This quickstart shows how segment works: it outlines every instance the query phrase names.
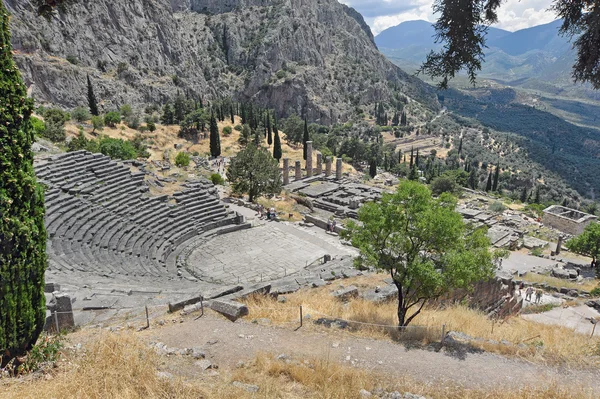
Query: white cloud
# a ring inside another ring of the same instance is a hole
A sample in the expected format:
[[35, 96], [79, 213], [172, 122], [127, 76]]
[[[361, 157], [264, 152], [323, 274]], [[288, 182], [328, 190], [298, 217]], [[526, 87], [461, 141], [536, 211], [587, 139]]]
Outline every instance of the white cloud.
[[[357, 9], [365, 18], [375, 35], [388, 28], [407, 21], [420, 19], [435, 22], [435, 16], [432, 12], [432, 0], [411, 0], [407, 1], [379, 0], [339, 0], [342, 2]], [[493, 26], [507, 30], [513, 31], [551, 22], [557, 18], [553, 12], [547, 10], [551, 4], [553, 0], [508, 0], [503, 3], [498, 11], [499, 23]]]

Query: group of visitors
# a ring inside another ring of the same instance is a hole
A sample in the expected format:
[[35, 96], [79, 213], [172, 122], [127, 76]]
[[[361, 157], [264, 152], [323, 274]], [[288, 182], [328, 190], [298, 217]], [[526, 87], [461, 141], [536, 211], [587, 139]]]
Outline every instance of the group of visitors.
[[[532, 301], [532, 297], [534, 293], [534, 290], [532, 286], [530, 286], [526, 289], [525, 296], [525, 300], [530, 302]], [[543, 294], [543, 292], [541, 289], [537, 289], [536, 291], [535, 289], [535, 303], [540, 305]]]
[[266, 214], [265, 212], [265, 208], [263, 205], [259, 205], [257, 212], [258, 214], [259, 219], [262, 219], [266, 217], [267, 220], [276, 220], [277, 216], [276, 210], [272, 207], [266, 210]]

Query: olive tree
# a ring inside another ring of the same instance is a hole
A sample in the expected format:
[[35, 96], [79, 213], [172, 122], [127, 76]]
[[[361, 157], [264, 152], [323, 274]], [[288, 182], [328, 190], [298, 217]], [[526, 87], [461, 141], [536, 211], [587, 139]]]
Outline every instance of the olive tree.
[[456, 199], [445, 192], [438, 199], [433, 198], [430, 190], [424, 185], [416, 182], [407, 181], [400, 184], [396, 192], [383, 194], [381, 201], [363, 204], [358, 213], [359, 223], [351, 221], [343, 236], [361, 251], [357, 262], [388, 272], [398, 290], [398, 326], [404, 327], [410, 324], [428, 301], [439, 297], [454, 289], [469, 289], [473, 283], [492, 276], [494, 267], [490, 244], [485, 229], [474, 229], [465, 224], [460, 214], [455, 211]]

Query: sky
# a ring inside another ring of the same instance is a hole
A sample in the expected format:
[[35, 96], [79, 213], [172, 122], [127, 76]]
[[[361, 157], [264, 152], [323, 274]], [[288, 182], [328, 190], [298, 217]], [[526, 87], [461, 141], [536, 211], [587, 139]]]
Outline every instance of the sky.
[[[357, 9], [364, 17], [375, 35], [388, 28], [409, 20], [426, 20], [434, 23], [436, 19], [432, 11], [433, 0], [339, 0], [342, 2]], [[551, 22], [557, 18], [552, 12], [547, 10], [551, 6], [552, 0], [505, 0], [498, 12], [499, 22], [493, 26], [510, 31], [514, 31]]]

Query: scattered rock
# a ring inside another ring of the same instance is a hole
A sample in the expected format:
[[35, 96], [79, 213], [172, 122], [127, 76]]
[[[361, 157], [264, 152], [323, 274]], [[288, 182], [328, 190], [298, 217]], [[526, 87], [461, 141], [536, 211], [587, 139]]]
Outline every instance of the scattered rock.
[[166, 379], [170, 380], [173, 379], [173, 375], [170, 373], [162, 371], [157, 372], [158, 379]]
[[192, 351], [191, 356], [195, 359], [203, 359], [206, 357], [205, 352], [198, 348], [193, 348]]
[[204, 360], [200, 360], [194, 363], [195, 365], [203, 370], [207, 370], [213, 368], [215, 368], [212, 363], [208, 360], [206, 359], [202, 359]]
[[344, 301], [357, 297], [359, 293], [357, 287], [352, 285], [347, 287], [333, 292], [332, 295], [337, 299]]
[[250, 384], [243, 383], [238, 381], [235, 381], [231, 384], [234, 386], [241, 389], [246, 390], [246, 391], [251, 393], [255, 393], [259, 391], [259, 386]]
[[285, 303], [287, 302], [287, 298], [283, 295], [279, 295], [277, 298], [277, 302], [280, 303]]
[[359, 392], [359, 396], [362, 398], [372, 397], [373, 396], [372, 393], [364, 389], [361, 389]]

